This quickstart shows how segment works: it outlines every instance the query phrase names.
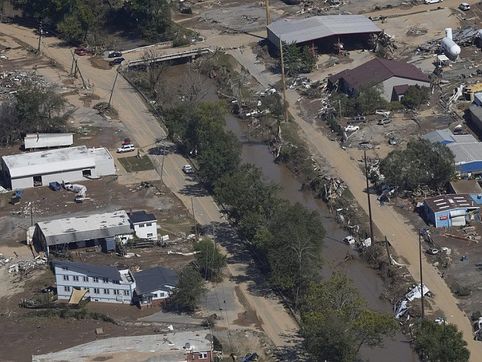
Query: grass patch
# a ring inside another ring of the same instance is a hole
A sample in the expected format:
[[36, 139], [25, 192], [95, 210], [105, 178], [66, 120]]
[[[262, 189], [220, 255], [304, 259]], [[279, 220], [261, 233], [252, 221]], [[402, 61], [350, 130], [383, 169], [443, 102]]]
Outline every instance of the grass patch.
[[119, 158], [119, 162], [120, 162], [127, 172], [133, 172], [150, 170], [154, 169], [154, 167], [151, 161], [147, 155], [145, 155], [141, 157], [140, 158], [136, 156], [131, 157]]
[[89, 319], [98, 320], [111, 323], [116, 324], [116, 321], [112, 318], [102, 313], [94, 312], [90, 312], [83, 308], [81, 309], [50, 309], [33, 312], [29, 316], [36, 317], [52, 318], [69, 319], [74, 319], [78, 320]]

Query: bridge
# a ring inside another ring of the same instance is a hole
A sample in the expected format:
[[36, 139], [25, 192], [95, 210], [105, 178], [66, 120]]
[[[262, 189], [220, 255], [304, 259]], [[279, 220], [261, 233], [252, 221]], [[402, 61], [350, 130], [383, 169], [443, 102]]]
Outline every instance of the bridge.
[[204, 47], [202, 48], [190, 49], [184, 51], [166, 54], [160, 55], [160, 56], [148, 59], [141, 59], [129, 61], [127, 65], [127, 69], [159, 63], [167, 61], [178, 60], [178, 59], [189, 58], [193, 59], [206, 54], [211, 54], [215, 52], [209, 47]]

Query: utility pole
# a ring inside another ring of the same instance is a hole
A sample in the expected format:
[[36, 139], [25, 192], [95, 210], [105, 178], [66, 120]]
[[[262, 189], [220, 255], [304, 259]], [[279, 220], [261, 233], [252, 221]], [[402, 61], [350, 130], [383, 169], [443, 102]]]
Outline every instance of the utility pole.
[[37, 53], [40, 53], [41, 43], [43, 33], [42, 20], [40, 20], [39, 23], [39, 29], [38, 27], [39, 37], [38, 42]]
[[391, 255], [390, 253], [389, 246], [389, 242], [386, 236], [385, 237], [385, 245], [388, 258], [389, 265], [392, 265]]
[[265, 0], [266, 16], [266, 23], [268, 26], [271, 22], [269, 3], [269, 0]]
[[165, 152], [165, 145], [163, 145], [162, 153], [161, 170], [160, 177], [162, 183], [163, 181], [163, 174], [164, 168]]
[[376, 242], [375, 241], [374, 239], [373, 226], [372, 215], [371, 204], [370, 193], [368, 175], [368, 168], [367, 161], [366, 150], [364, 150], [364, 160], [365, 168], [366, 186], [367, 196], [368, 202], [370, 230], [370, 235], [372, 243]]
[[109, 107], [111, 106], [111, 102], [114, 90], [117, 80], [119, 73], [119, 71], [117, 67], [116, 70], [116, 76], [115, 76], [111, 91], [108, 103]]
[[193, 197], [191, 197], [191, 203], [192, 211], [194, 226], [196, 236], [197, 240], [199, 238], [197, 224], [195, 217], [195, 212], [194, 208]]
[[282, 39], [279, 39], [280, 57], [281, 70], [282, 82], [283, 102], [283, 106], [284, 120], [286, 123], [288, 120], [288, 114], [286, 106], [286, 82], [285, 78], [284, 59], [283, 44], [281, 40]]
[[423, 321], [424, 319], [424, 314], [425, 316], [424, 309], [424, 295], [422, 266], [422, 245], [420, 229], [418, 233], [419, 249], [419, 260], [420, 278], [420, 282], [421, 302], [421, 317]]

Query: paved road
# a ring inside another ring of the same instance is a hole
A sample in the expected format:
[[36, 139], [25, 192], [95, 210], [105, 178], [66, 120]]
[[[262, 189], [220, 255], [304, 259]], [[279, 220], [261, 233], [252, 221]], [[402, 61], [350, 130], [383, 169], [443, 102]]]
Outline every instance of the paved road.
[[[241, 280], [238, 285], [249, 306], [256, 311], [257, 317], [261, 320], [262, 328], [275, 345], [280, 347], [290, 345], [292, 336], [298, 329], [298, 325], [276, 298], [265, 298], [252, 292], [253, 282], [246, 278], [252, 267], [249, 263], [237, 261], [228, 265], [228, 271], [233, 278]], [[149, 111], [143, 100], [122, 77], [119, 76], [112, 103], [119, 113], [119, 117], [126, 127], [130, 136], [140, 147], [146, 151], [160, 138], [165, 138], [166, 134], [156, 119]], [[211, 196], [207, 195], [196, 187], [196, 182], [185, 176], [181, 169], [188, 161], [178, 154], [167, 155], [164, 161], [163, 181], [180, 199], [189, 211], [194, 210], [195, 217], [198, 223], [202, 225], [223, 221], [222, 215]], [[94, 92], [104, 101], [108, 100], [115, 75], [115, 69], [104, 70], [93, 67], [87, 57], [79, 57], [78, 63], [85, 80], [94, 85]], [[54, 60], [67, 71], [70, 70], [72, 60], [71, 49], [63, 47], [58, 39], [51, 37], [43, 39], [42, 51], [46, 56]], [[35, 48], [38, 40], [31, 29], [11, 24], [0, 24], [0, 33], [7, 35]], [[211, 40], [219, 44], [240, 44], [244, 41], [252, 41], [252, 36], [245, 36], [231, 43], [229, 36]], [[150, 156], [159, 173], [162, 162], [161, 156]]]

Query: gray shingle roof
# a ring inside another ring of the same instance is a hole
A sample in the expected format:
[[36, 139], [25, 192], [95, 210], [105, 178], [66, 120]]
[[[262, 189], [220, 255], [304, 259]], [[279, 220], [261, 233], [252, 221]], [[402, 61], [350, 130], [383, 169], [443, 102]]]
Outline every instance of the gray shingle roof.
[[129, 213], [129, 218], [133, 224], [134, 223], [144, 222], [151, 221], [156, 221], [156, 217], [151, 213], [147, 213], [144, 211], [137, 211]]
[[57, 260], [59, 261], [53, 261], [54, 266], [63, 268], [81, 273], [86, 275], [92, 277], [108, 278], [110, 280], [117, 281], [121, 281], [121, 276], [118, 269], [114, 267], [102, 265], [98, 265], [88, 264], [66, 261], [62, 260], [63, 261]]
[[156, 267], [135, 273], [134, 272], [134, 277], [136, 281], [136, 293], [140, 295], [152, 292], [158, 290], [170, 290], [169, 286], [170, 287], [174, 287], [177, 285], [178, 277], [176, 272], [170, 269], [165, 268], [161, 267]]
[[366, 17], [361, 15], [330, 15], [326, 16], [317, 16], [301, 19], [286, 18], [273, 22], [266, 27], [285, 43], [300, 43], [335, 35], [381, 32], [381, 29], [376, 26], [373, 22]]

